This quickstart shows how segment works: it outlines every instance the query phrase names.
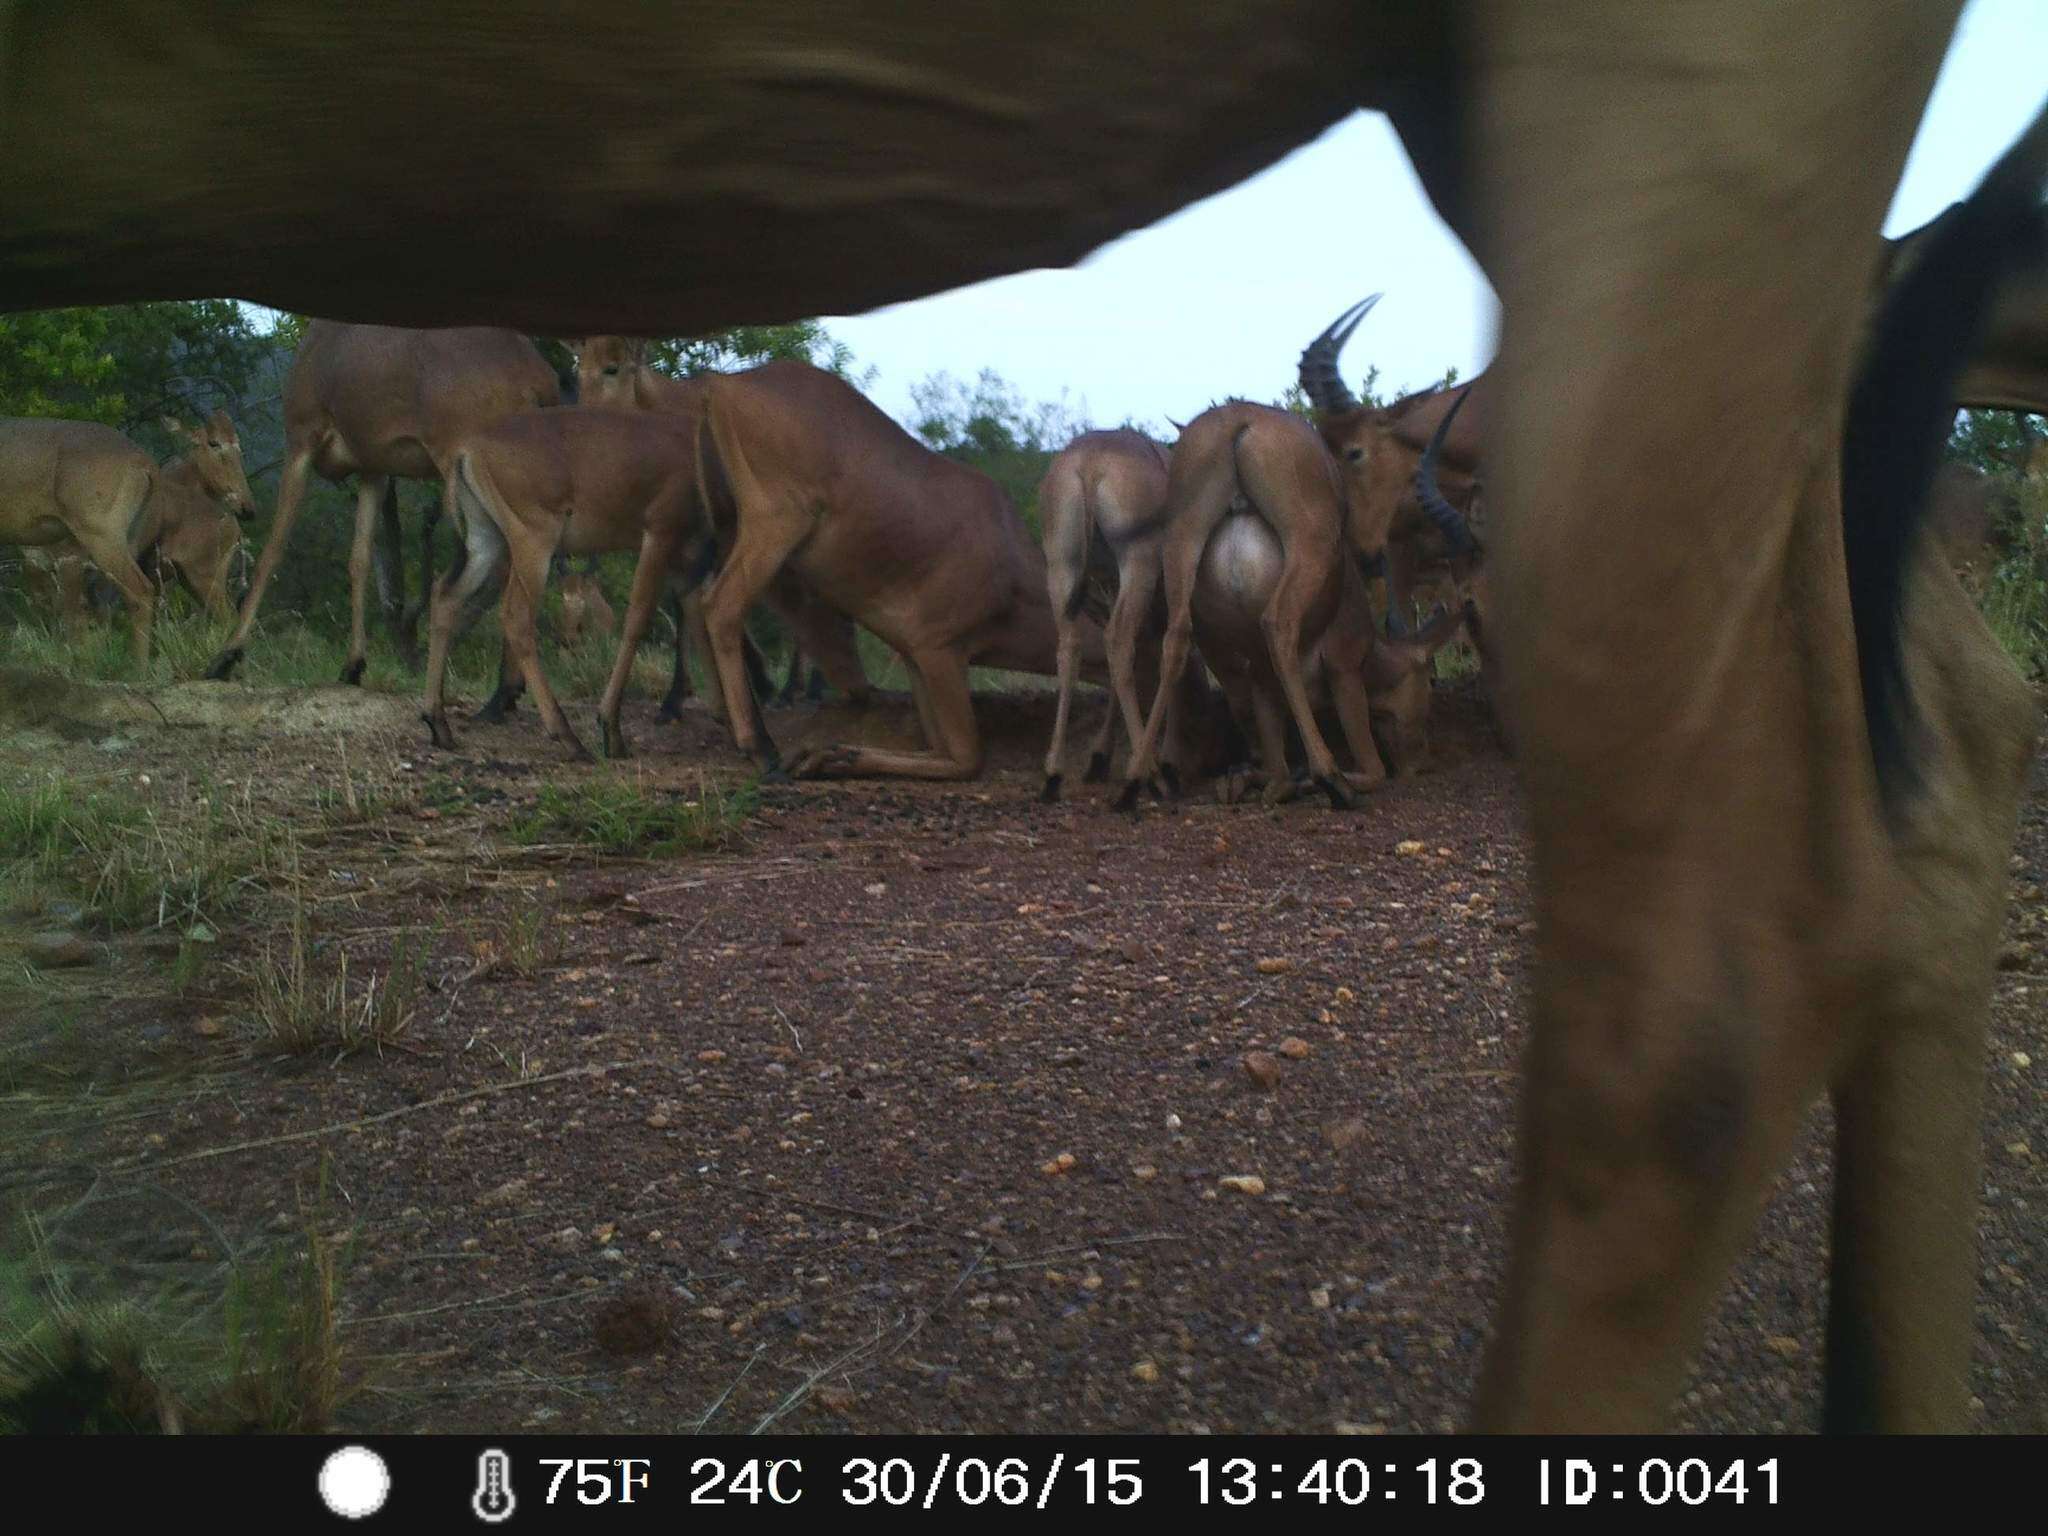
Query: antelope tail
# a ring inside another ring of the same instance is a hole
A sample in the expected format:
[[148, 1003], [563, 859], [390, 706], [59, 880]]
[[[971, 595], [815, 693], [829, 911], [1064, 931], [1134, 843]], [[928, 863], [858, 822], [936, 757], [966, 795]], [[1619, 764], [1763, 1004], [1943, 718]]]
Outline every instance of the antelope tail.
[[1929, 240], [1922, 258], [1889, 291], [1849, 399], [1841, 466], [1843, 532], [1851, 608], [1869, 740], [1886, 806], [1893, 811], [1918, 788], [1915, 712], [1905, 675], [1902, 612], [1906, 578], [1954, 412], [1954, 388], [2004, 280], [2048, 261], [2048, 216], [2040, 197], [2048, 171], [2048, 108], [2043, 111]]

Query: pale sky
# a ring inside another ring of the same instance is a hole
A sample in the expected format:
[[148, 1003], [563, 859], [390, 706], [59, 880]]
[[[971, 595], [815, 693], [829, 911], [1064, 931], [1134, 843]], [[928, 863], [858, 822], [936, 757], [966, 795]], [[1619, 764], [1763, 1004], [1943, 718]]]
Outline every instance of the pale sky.
[[[1361, 112], [1245, 183], [1104, 247], [1073, 270], [1037, 269], [855, 317], [829, 318], [826, 327], [854, 350], [857, 371], [879, 370], [868, 390], [886, 410], [908, 421], [911, 384], [942, 369], [966, 381], [991, 366], [1033, 402], [1065, 398], [1098, 425], [1189, 417], [1226, 396], [1277, 399], [1292, 380], [1298, 351], [1339, 312], [1370, 291], [1386, 293], [1346, 350], [1343, 369], [1354, 382], [1377, 363], [1383, 392], [1430, 382], [1453, 365], [1470, 377], [1492, 356], [1496, 303], [1487, 283], [1429, 206], [1386, 119]], [[2048, 0], [1971, 0], [1937, 85], [1885, 230], [1894, 235], [1919, 225], [1964, 194], [2040, 107], [2048, 74]]]

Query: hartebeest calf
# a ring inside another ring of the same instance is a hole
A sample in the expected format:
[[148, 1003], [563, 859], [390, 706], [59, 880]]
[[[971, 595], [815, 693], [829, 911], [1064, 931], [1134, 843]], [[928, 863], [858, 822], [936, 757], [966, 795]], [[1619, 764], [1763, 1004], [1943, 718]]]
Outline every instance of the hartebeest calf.
[[[1144, 729], [1138, 694], [1140, 635], [1163, 627], [1160, 597], [1161, 541], [1166, 523], [1169, 449], [1131, 428], [1082, 433], [1054, 458], [1041, 482], [1038, 499], [1050, 599], [1057, 636], [1058, 698], [1041, 799], [1057, 801], [1064, 775], [1066, 733], [1084, 636], [1081, 621], [1092, 581], [1115, 586], [1103, 637], [1113, 698], [1091, 750], [1084, 782], [1106, 778], [1119, 710], [1129, 742], [1137, 743]], [[1176, 718], [1169, 717], [1160, 772], [1177, 789], [1181, 776], [1181, 743]], [[1200, 690], [1198, 664], [1191, 661], [1186, 686], [1169, 699], [1169, 709], [1183, 709]]]
[[[706, 426], [736, 509], [736, 535], [704, 597], [704, 618], [731, 714], [736, 746], [769, 773], [784, 767], [745, 685], [741, 645], [744, 615], [786, 565], [831, 608], [872, 631], [897, 650], [907, 664], [928, 749], [921, 752], [838, 745], [805, 752], [786, 769], [796, 775], [881, 775], [960, 780], [979, 774], [983, 756], [969, 689], [970, 663], [1054, 674], [1057, 644], [1043, 558], [1002, 490], [987, 476], [926, 449], [842, 378], [800, 362], [773, 362], [737, 375], [706, 377]], [[1082, 620], [1081, 660], [1098, 677], [1104, 667], [1099, 631]]]
[[[217, 504], [242, 517], [253, 508], [235, 428], [223, 409], [193, 429], [165, 417], [164, 428], [187, 443], [187, 453], [161, 467], [119, 431], [96, 423], [38, 418], [0, 418], [0, 543], [50, 548], [55, 557], [81, 553], [117, 584], [129, 608], [138, 667], [149, 661], [155, 590], [137, 563], [136, 553], [189, 523], [197, 528]], [[79, 595], [82, 601], [83, 570], [78, 568]]]
[[[867, 704], [872, 692], [859, 656], [853, 622], [820, 601], [792, 571], [779, 571], [761, 600], [782, 622], [792, 641], [787, 678], [775, 697], [780, 704], [794, 700], [805, 656], [813, 663], [812, 698], [820, 696], [819, 673], [856, 704]], [[693, 416], [701, 409], [702, 385], [695, 380], [670, 377], [652, 366], [645, 342], [617, 335], [585, 337], [575, 345], [580, 397], [589, 404], [664, 411]], [[663, 707], [664, 718], [672, 717], [689, 688], [682, 635], [687, 633], [710, 667], [695, 592], [682, 594], [675, 610], [679, 637], [675, 682]], [[732, 536], [731, 512], [725, 497], [714, 495], [710, 509], [714, 530], [727, 542]], [[724, 718], [720, 689], [708, 700], [716, 717]], [[749, 675], [757, 671], [757, 659], [749, 655]]]
[[[1853, 391], [1869, 258], [1961, 0], [1558, 0], [1343, 1], [981, 7], [966, 27], [946, 0], [826, 7], [804, 0], [614, 8], [599, 29], [577, 8], [523, 8], [512, 48], [497, 19], [455, 7], [394, 5], [268, 0], [263, 26], [206, 32], [155, 0], [15, 7], [0, 91], [0, 294], [49, 306], [234, 292], [278, 306], [412, 323], [491, 320], [559, 334], [625, 329], [699, 333], [746, 318], [854, 312], [1025, 267], [1060, 264], [1252, 174], [1363, 105], [1387, 108], [1431, 198], [1494, 283], [1505, 317], [1486, 463], [1498, 629], [1522, 748], [1538, 931], [1511, 1259], [1473, 1418], [1482, 1429], [1646, 1430], [1660, 1423], [1772, 1178], [1824, 1090], [1838, 1107], [1825, 1422], [1835, 1429], [1963, 1428], [1968, 1405], [1985, 1013], [2033, 715], [2026, 691], [1947, 571], [1915, 558], [1916, 506], [1942, 431], [1913, 393], [2000, 278], [2016, 212], [2038, 219], [2041, 128], [1963, 230], [1951, 280], [1897, 300], [1901, 334]], [[704, 170], [693, 149], [719, 139], [744, 145], [744, 169]], [[532, 105], [589, 95], [608, 110], [563, 116]], [[353, 84], [322, 102], [304, 88], [324, 74]]]
[[430, 644], [423, 715], [437, 746], [454, 746], [442, 699], [446, 661], [461, 613], [503, 581], [501, 620], [508, 656], [516, 665], [550, 735], [582, 759], [589, 755], [553, 695], [538, 661], [537, 619], [550, 565], [557, 555], [578, 556], [636, 550], [638, 559], [617, 656], [599, 709], [606, 755], [628, 755], [618, 718], [627, 681], [657, 600], [678, 560], [694, 559], [710, 531], [702, 513], [695, 417], [580, 406], [518, 413], [456, 442], [450, 454], [448, 498], [457, 508], [467, 559], [436, 585], [431, 607]]
[[[373, 560], [377, 561], [387, 613], [410, 659], [413, 643], [405, 599], [396, 502], [386, 495], [391, 477], [444, 480], [453, 443], [515, 411], [556, 404], [560, 383], [530, 341], [515, 331], [477, 327], [422, 331], [316, 320], [308, 323], [284, 389], [285, 452], [275, 514], [231, 636], [207, 668], [207, 677], [226, 678], [240, 660], [300, 510], [310, 473], [335, 481], [357, 476], [357, 506], [349, 563], [351, 618], [349, 650], [341, 681], [358, 683], [367, 663], [366, 601]], [[422, 571], [422, 588], [432, 583], [432, 570]]]

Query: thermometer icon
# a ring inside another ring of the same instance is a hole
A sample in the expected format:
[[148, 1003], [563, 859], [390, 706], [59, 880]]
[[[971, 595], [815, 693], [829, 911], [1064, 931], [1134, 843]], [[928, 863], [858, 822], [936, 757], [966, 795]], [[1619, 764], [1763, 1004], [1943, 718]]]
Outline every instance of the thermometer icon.
[[503, 1450], [493, 1448], [480, 1453], [478, 1466], [479, 1480], [471, 1502], [476, 1517], [485, 1523], [496, 1524], [507, 1520], [513, 1513], [517, 1501], [510, 1488], [511, 1459]]

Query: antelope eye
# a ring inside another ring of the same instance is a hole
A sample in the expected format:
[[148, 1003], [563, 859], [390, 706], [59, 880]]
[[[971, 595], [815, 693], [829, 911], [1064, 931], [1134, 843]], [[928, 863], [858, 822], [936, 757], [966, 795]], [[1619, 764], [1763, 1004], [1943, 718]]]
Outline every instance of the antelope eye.
[[211, 442], [207, 445], [217, 453], [223, 451], [222, 445], [217, 442]]
[[616, 377], [620, 371], [619, 365], [608, 365], [602, 371], [606, 377]]
[[1351, 446], [1346, 453], [1347, 459], [1353, 462], [1361, 461], [1365, 455], [1365, 450], [1359, 446]]

